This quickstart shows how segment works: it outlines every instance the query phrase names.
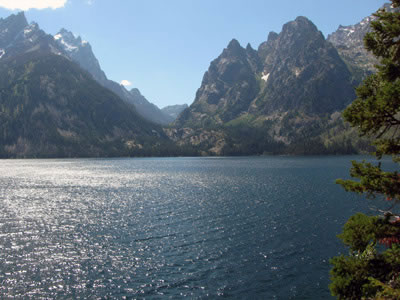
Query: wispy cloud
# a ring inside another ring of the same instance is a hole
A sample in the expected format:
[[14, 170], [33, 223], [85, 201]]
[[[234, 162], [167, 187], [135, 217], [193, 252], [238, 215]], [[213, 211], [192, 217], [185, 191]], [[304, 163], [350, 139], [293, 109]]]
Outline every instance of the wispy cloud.
[[45, 9], [49, 8], [51, 9], [55, 9], [64, 7], [64, 6], [68, 0], [0, 0], [0, 7], [10, 10], [22, 10], [26, 11], [30, 9]]
[[86, 0], [86, 4], [90, 5], [94, 4], [95, 0]]
[[120, 83], [121, 85], [126, 86], [131, 86], [132, 84], [130, 81], [126, 80], [122, 80]]

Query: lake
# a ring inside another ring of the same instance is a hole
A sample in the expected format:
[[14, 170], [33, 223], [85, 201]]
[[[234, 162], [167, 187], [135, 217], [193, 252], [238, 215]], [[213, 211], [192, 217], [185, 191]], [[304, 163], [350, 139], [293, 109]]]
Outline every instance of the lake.
[[274, 299], [329, 299], [329, 257], [348, 252], [336, 237], [348, 217], [359, 211], [375, 213], [367, 207], [373, 203], [351, 193], [347, 193], [333, 181], [338, 177], [347, 178], [351, 160], [362, 158], [351, 156], [319, 157], [165, 158], [129, 159], [14, 160], [0, 160], [0, 293], [1, 297], [68, 298], [132, 298], [159, 299], [187, 297], [195, 298]]

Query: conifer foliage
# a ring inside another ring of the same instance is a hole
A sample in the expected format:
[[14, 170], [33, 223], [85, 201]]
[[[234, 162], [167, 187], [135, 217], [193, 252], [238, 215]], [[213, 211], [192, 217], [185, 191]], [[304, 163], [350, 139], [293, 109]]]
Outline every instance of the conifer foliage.
[[[333, 295], [340, 299], [400, 299], [400, 218], [398, 205], [400, 201], [400, 174], [396, 171], [384, 171], [381, 162], [376, 165], [366, 162], [357, 162], [353, 161], [350, 175], [357, 180], [337, 180], [346, 190], [358, 193], [382, 201], [382, 215], [376, 216], [369, 216], [362, 214], [358, 214], [350, 218], [345, 225], [342, 234], [338, 236], [350, 250], [349, 255], [334, 257], [331, 261], [332, 265], [331, 276], [332, 281], [330, 288]], [[372, 137], [376, 148], [375, 156], [379, 160], [386, 155], [391, 155], [397, 167], [400, 162], [400, 16], [399, 10], [388, 12], [380, 9], [375, 15], [376, 19], [372, 24], [372, 31], [365, 36], [365, 47], [378, 58], [380, 63], [376, 73], [367, 78], [357, 90], [357, 99], [344, 111], [344, 117], [353, 126], [358, 128], [361, 135]], [[400, 0], [392, 0], [393, 7], [400, 7]]]

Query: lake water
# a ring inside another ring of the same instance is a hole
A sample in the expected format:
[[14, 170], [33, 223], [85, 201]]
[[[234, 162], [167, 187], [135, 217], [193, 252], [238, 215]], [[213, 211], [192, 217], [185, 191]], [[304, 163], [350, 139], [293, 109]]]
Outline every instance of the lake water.
[[341, 252], [347, 253], [336, 236], [349, 216], [359, 211], [369, 212], [368, 202], [357, 196], [345, 192], [333, 182], [338, 177], [348, 177], [351, 156], [337, 157], [182, 158], [42, 160], [0, 160], [0, 293], [1, 297], [68, 298], [135, 298], [158, 299], [187, 297], [198, 298], [273, 299], [329, 299], [329, 258]]

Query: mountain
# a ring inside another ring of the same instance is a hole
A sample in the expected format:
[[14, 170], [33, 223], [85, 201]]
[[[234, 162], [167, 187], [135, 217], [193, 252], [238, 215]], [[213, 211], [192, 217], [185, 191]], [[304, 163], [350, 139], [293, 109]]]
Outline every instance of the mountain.
[[370, 22], [375, 18], [372, 16], [368, 16], [359, 23], [355, 25], [347, 26], [341, 26], [332, 34], [328, 35], [327, 40], [334, 45], [345, 62], [362, 77], [375, 71], [374, 65], [378, 62], [374, 56], [365, 49], [363, 39], [366, 33], [370, 32]]
[[83, 40], [79, 36], [75, 36], [72, 32], [68, 31], [65, 29], [61, 29], [54, 37], [58, 44], [67, 54], [69, 58], [78, 63], [82, 68], [90, 73], [97, 81], [103, 85], [105, 85], [107, 81], [107, 78], [105, 74], [101, 69], [99, 62], [95, 56], [92, 50], [91, 46], [87, 41]]
[[299, 17], [295, 20], [284, 25], [280, 35], [270, 34], [268, 41], [260, 45], [258, 52], [263, 64], [263, 73], [265, 77], [265, 85], [254, 103], [256, 109], [268, 113], [272, 112], [293, 110], [311, 114], [320, 114], [331, 113], [342, 109], [354, 99], [353, 85], [351, 83], [351, 74], [333, 46], [325, 40], [322, 34], [313, 23], [304, 17]]
[[58, 44], [65, 52], [70, 59], [78, 63], [80, 66], [91, 74], [95, 80], [99, 82], [102, 86], [107, 88], [114, 92], [126, 102], [133, 105], [136, 109], [138, 113], [146, 119], [158, 124], [166, 125], [174, 120], [169, 115], [165, 114], [155, 105], [151, 103], [136, 89], [133, 93], [126, 90], [125, 87], [107, 78], [92, 50], [90, 43], [81, 39], [81, 37], [75, 35], [71, 32], [65, 29], [61, 29], [54, 37]]
[[188, 108], [188, 106], [187, 104], [183, 104], [181, 105], [173, 105], [167, 106], [163, 108], [162, 107], [162, 111], [172, 117], [174, 121], [179, 115], [179, 114], [187, 108]]
[[[237, 40], [232, 40], [219, 57], [212, 62], [202, 81], [192, 105], [179, 115], [174, 123], [175, 128], [166, 132], [171, 138], [182, 144], [198, 143], [207, 154], [236, 154], [291, 151], [298, 153], [319, 152], [328, 147], [320, 136], [338, 122], [337, 113], [344, 109], [355, 97], [354, 87], [356, 83], [349, 69], [332, 44], [328, 42], [314, 24], [305, 17], [299, 17], [284, 25], [280, 33], [270, 32], [267, 42], [262, 43], [256, 51], [249, 45], [244, 49]], [[304, 143], [305, 138], [310, 141]]]
[[[90, 44], [64, 29], [53, 37], [42, 31], [36, 23], [28, 24], [23, 13], [0, 19], [0, 157], [112, 156], [117, 155], [245, 155], [272, 153], [287, 154], [320, 154], [353, 153], [368, 147], [368, 141], [359, 139], [356, 131], [342, 121], [341, 112], [355, 97], [354, 88], [366, 74], [373, 71], [369, 63], [364, 64], [358, 61], [365, 53], [356, 53], [372, 19], [368, 18], [351, 28], [341, 27], [326, 40], [314, 24], [305, 17], [299, 17], [283, 26], [280, 33], [271, 32], [265, 42], [254, 50], [249, 43], [244, 49], [234, 38], [212, 63], [204, 76], [191, 107], [166, 108], [163, 112], [148, 101], [137, 89], [127, 90], [116, 82], [108, 80], [93, 52]], [[162, 128], [153, 122], [167, 124], [175, 118], [166, 114], [174, 109], [182, 110], [170, 127]]]
[[135, 88], [130, 90], [126, 101], [134, 104], [138, 113], [147, 119], [151, 121], [162, 125], [166, 125], [174, 121], [174, 119], [165, 113], [152, 103], [149, 102], [140, 92], [137, 88]]
[[4, 61], [10, 58], [28, 53], [40, 52], [43, 53], [59, 55], [66, 55], [57, 45], [52, 36], [48, 35], [39, 28], [38, 24], [34, 23], [28, 24], [28, 23], [23, 12], [16, 14], [4, 19], [0, 19], [0, 59]]
[[243, 112], [247, 111], [251, 102], [256, 96], [259, 91], [259, 84], [257, 81], [256, 75], [261, 66], [255, 52], [250, 46], [246, 49], [242, 48], [237, 40], [232, 40], [227, 47], [218, 58], [211, 62], [209, 69], [205, 74], [201, 86], [197, 92], [196, 97], [192, 105], [181, 114], [176, 121], [177, 126], [200, 127], [222, 124], [236, 118]]
[[[377, 19], [373, 14], [365, 18], [355, 25], [345, 26], [340, 25], [338, 29], [327, 37], [327, 41], [333, 44], [337, 49], [340, 55], [349, 67], [357, 80], [362, 80], [366, 76], [376, 71], [375, 66], [378, 62], [378, 61], [373, 55], [365, 49], [363, 40], [366, 33], [371, 32], [371, 22]], [[381, 8], [390, 11], [398, 10], [391, 7], [391, 5], [387, 3]]]
[[155, 145], [167, 139], [159, 126], [145, 120], [137, 114], [134, 108], [123, 101], [116, 94], [100, 85], [90, 74], [71, 60], [69, 55], [52, 36], [44, 33], [36, 23], [28, 24], [23, 13], [0, 20], [0, 46], [2, 55], [0, 59], [0, 157], [45, 157], [129, 155], [146, 148], [150, 149]]

